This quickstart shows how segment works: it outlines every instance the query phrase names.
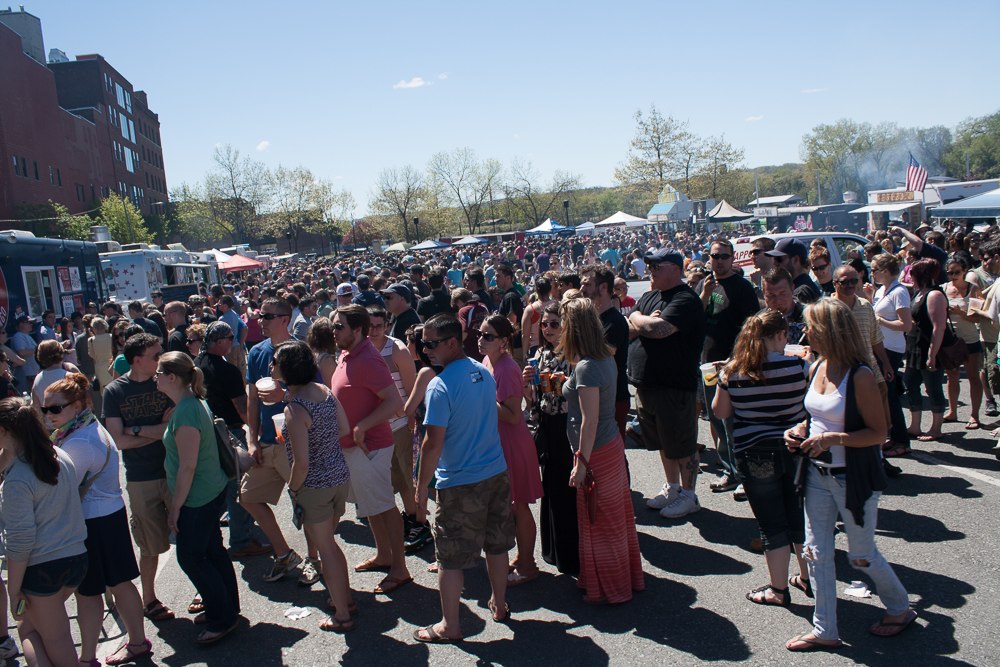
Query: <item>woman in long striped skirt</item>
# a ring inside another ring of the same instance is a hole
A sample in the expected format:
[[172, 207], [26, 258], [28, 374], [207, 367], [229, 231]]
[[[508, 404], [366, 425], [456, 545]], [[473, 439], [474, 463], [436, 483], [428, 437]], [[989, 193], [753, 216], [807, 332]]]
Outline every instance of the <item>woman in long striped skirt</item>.
[[569, 483], [577, 489], [577, 514], [580, 544], [580, 574], [577, 585], [583, 590], [585, 602], [617, 604], [631, 600], [633, 593], [645, 587], [628, 479], [623, 442], [614, 419], [617, 369], [613, 356], [606, 343], [597, 313], [589, 299], [573, 299], [562, 306], [563, 327], [560, 341], [561, 351], [574, 368], [562, 391], [568, 406], [567, 432], [575, 460]]

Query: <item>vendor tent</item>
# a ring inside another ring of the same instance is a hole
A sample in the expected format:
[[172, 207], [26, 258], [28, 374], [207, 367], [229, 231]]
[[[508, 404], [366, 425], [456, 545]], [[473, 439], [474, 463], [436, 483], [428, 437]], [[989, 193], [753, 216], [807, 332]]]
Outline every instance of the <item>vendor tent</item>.
[[524, 232], [532, 235], [553, 234], [557, 234], [561, 232], [571, 231], [571, 228], [559, 224], [555, 221], [549, 218], [537, 226]]
[[581, 235], [590, 235], [594, 234], [596, 226], [594, 222], [588, 221], [577, 226], [575, 229], [576, 234]]
[[454, 242], [453, 245], [457, 246], [472, 245], [486, 243], [485, 239], [474, 236], [467, 236]]
[[709, 213], [707, 217], [710, 222], [729, 222], [745, 220], [752, 218], [753, 214], [744, 212], [732, 206], [722, 199]]
[[1000, 217], [1000, 188], [934, 208], [930, 212], [930, 216], [936, 218], [989, 218]]
[[236, 255], [230, 259], [218, 264], [219, 269], [226, 271], [244, 271], [262, 268], [263, 264], [251, 258], [240, 255]]
[[410, 250], [432, 250], [447, 247], [449, 244], [440, 241], [429, 239], [411, 247]]
[[413, 244], [403, 241], [392, 244], [385, 249], [385, 252], [403, 252], [410, 249], [413, 245]]
[[626, 227], [637, 227], [649, 224], [645, 218], [641, 218], [627, 214], [621, 211], [619, 211], [614, 214], [597, 223], [595, 227], [606, 227], [623, 225]]
[[214, 256], [217, 263], [220, 264], [229, 260], [233, 257], [219, 250], [213, 248], [205, 252]]

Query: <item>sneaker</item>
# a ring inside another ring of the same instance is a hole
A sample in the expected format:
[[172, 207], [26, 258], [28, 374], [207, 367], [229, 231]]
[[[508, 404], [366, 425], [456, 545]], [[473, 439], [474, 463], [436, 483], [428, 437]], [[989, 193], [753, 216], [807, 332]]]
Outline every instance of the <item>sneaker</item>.
[[713, 493], [719, 493], [729, 491], [736, 489], [739, 484], [737, 479], [732, 475], [725, 473], [718, 477], [716, 481], [711, 483], [710, 487]]
[[664, 484], [659, 493], [654, 497], [647, 499], [646, 504], [648, 508], [655, 510], [661, 510], [676, 498], [680, 491], [679, 487], [671, 487], [667, 484]]
[[985, 415], [992, 417], [1000, 416], [1000, 412], [995, 401], [985, 401]]
[[13, 637], [8, 635], [6, 639], [0, 642], [0, 659], [6, 661], [19, 655], [19, 651], [17, 646]]
[[298, 584], [302, 586], [310, 587], [320, 580], [321, 574], [321, 564], [312, 558], [306, 557], [303, 562], [302, 571], [298, 579]]
[[734, 500], [738, 502], [746, 502], [748, 499], [743, 484], [741, 483], [735, 488], [733, 495]]
[[433, 537], [429, 525], [425, 524], [414, 524], [405, 539], [404, 544], [405, 552], [409, 554], [418, 551], [427, 545], [433, 543]]
[[680, 518], [689, 514], [696, 512], [701, 509], [697, 496], [693, 493], [688, 493], [682, 492], [660, 511], [660, 516], [667, 518]]
[[403, 525], [402, 529], [404, 540], [405, 541], [408, 535], [417, 524], [415, 515], [408, 514], [404, 511], [401, 511], [400, 514], [402, 519]]
[[292, 572], [303, 560], [294, 550], [290, 550], [289, 553], [282, 557], [274, 557], [271, 571], [263, 577], [265, 582], [277, 582]]

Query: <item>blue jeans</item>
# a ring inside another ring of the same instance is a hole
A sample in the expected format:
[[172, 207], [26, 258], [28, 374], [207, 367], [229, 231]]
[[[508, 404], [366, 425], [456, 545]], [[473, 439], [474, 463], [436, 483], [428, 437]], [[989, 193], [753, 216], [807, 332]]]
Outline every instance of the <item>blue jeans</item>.
[[[876, 591], [890, 616], [905, 613], [909, 607], [907, 592], [890, 566], [875, 545], [875, 534], [880, 493], [875, 491], [864, 505], [864, 527], [858, 526], [846, 506], [846, 475], [822, 476], [814, 466], [809, 467], [805, 499], [806, 541], [803, 550], [815, 596], [813, 623], [815, 637], [829, 641], [840, 639], [836, 619], [837, 587], [835, 560], [835, 525], [839, 514], [843, 522], [848, 541], [848, 558], [853, 567], [867, 574], [875, 584]], [[857, 565], [856, 561], [868, 561], [866, 566]]]
[[[250, 545], [254, 538], [254, 521], [252, 517], [238, 502], [238, 495], [240, 483], [240, 479], [230, 480], [227, 486], [225, 499], [226, 508], [229, 514], [229, 547], [235, 551]], [[229, 430], [238, 440], [246, 450], [246, 433], [242, 427], [230, 427]], [[257, 540], [263, 543], [267, 540]]]
[[223, 545], [219, 522], [224, 502], [225, 490], [213, 500], [201, 507], [182, 507], [179, 515], [176, 542], [178, 564], [197, 590], [204, 603], [208, 630], [214, 632], [225, 631], [237, 621], [240, 610], [239, 594], [235, 572], [232, 562]]
[[716, 384], [710, 387], [703, 385], [704, 395], [710, 422], [717, 440], [717, 450], [720, 466], [725, 474], [738, 478], [740, 477], [734, 454], [732, 450], [731, 419], [721, 420], [716, 417], [712, 409], [712, 404], [716, 391]]

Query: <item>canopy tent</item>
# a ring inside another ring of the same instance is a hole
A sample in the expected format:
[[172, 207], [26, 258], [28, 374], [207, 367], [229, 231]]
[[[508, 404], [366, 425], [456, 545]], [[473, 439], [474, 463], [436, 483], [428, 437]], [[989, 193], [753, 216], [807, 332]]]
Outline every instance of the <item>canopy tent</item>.
[[474, 236], [467, 236], [454, 242], [452, 245], [457, 246], [472, 245], [485, 243], [487, 242], [485, 239]]
[[750, 213], [746, 213], [732, 206], [722, 199], [709, 213], [707, 217], [710, 222], [729, 222], [745, 220], [755, 217]]
[[404, 252], [408, 250], [413, 247], [413, 244], [403, 241], [392, 244], [385, 249], [385, 252]]
[[577, 226], [575, 229], [576, 234], [581, 235], [591, 235], [595, 233], [596, 229], [595, 223], [591, 221], [587, 221]]
[[294, 259], [298, 256], [298, 253], [289, 253], [273, 257], [273, 261], [282, 261]]
[[880, 213], [890, 213], [905, 210], [919, 205], [919, 202], [911, 201], [910, 202], [870, 204], [847, 212], [852, 215], [857, 214]]
[[557, 222], [549, 218], [537, 226], [524, 232], [531, 235], [552, 234], [556, 234], [563, 232], [572, 231], [572, 228], [558, 224]]
[[214, 256], [217, 263], [220, 264], [229, 260], [234, 257], [214, 248], [205, 252]]
[[980, 194], [937, 207], [930, 211], [930, 216], [937, 218], [989, 218], [1000, 217], [1000, 188]]
[[245, 271], [254, 269], [258, 269], [263, 267], [262, 263], [254, 259], [240, 255], [237, 255], [224, 262], [218, 263], [219, 269], [226, 271]]
[[411, 247], [410, 250], [430, 250], [448, 247], [449, 244], [440, 241], [429, 239]]
[[627, 214], [621, 211], [619, 211], [614, 214], [595, 224], [598, 227], [605, 227], [623, 225], [626, 227], [637, 227], [647, 225], [649, 220]]

